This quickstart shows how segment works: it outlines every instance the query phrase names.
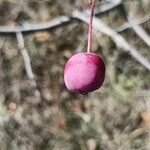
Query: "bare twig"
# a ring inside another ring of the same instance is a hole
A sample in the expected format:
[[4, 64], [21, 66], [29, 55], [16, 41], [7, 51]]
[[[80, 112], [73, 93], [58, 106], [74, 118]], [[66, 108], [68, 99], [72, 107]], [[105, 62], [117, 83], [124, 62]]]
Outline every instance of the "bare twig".
[[[132, 28], [141, 39], [149, 46], [150, 46], [150, 37], [140, 25], [136, 25], [132, 26]], [[131, 21], [130, 22], [131, 24]]]
[[[44, 30], [49, 30], [54, 29], [61, 26], [71, 23], [76, 20], [74, 19], [76, 18], [73, 18], [65, 16], [62, 16], [51, 20], [48, 22], [43, 23], [31, 24], [27, 23], [21, 26], [12, 27], [6, 26], [0, 26], [0, 33], [3, 34], [10, 34], [20, 32], [32, 32]], [[121, 32], [133, 26], [134, 25], [142, 24], [143, 23], [149, 20], [150, 18], [150, 14], [149, 14], [144, 17], [136, 21], [134, 21], [134, 24], [126, 23], [123, 25], [115, 29], [115, 31], [120, 32]], [[96, 15], [99, 15], [101, 11], [97, 11]], [[89, 11], [84, 11], [87, 12]]]
[[2, 37], [0, 40], [0, 48], [1, 50], [4, 44], [5, 38], [5, 37]]
[[11, 33], [26, 32], [38, 31], [43, 30], [57, 28], [55, 27], [61, 26], [72, 21], [69, 17], [65, 16], [60, 16], [62, 17], [59, 17], [48, 22], [43, 23], [31, 24], [25, 24], [22, 26], [11, 27], [5, 26], [1, 26], [0, 29], [0, 33], [7, 33], [7, 34]]
[[[93, 20], [93, 27], [99, 31], [100, 32], [107, 35], [108, 36], [110, 36], [114, 42], [115, 42], [117, 46], [125, 51], [130, 53], [131, 55], [132, 56], [146, 68], [149, 70], [150, 70], [150, 62], [144, 57], [140, 54], [138, 52], [135, 48], [126, 41], [123, 37], [108, 26], [105, 24], [99, 19], [97, 19], [96, 16]], [[87, 15], [84, 13], [78, 10], [77, 10], [75, 11], [74, 11], [73, 15], [74, 17], [79, 19], [87, 23], [88, 23], [88, 15]]]
[[133, 17], [131, 18], [126, 9], [123, 4], [122, 7], [121, 7], [123, 11], [125, 16], [126, 16], [126, 20], [130, 23], [128, 24], [131, 24], [131, 27], [140, 38], [149, 46], [150, 46], [150, 37], [140, 25], [137, 25], [133, 22], [135, 22]]
[[[2, 64], [3, 62], [2, 49], [4, 45], [5, 39], [5, 37], [1, 37], [3, 38], [0, 38], [0, 85], [4, 84], [3, 83], [4, 73], [2, 67], [3, 69]], [[2, 87], [2, 86], [1, 85], [1, 87]]]
[[[27, 23], [21, 26], [12, 27], [6, 26], [0, 26], [0, 33], [5, 34], [10, 34], [20, 32], [31, 32], [43, 30], [47, 30], [54, 29], [61, 26], [68, 24], [73, 22], [75, 18], [64, 16], [60, 16], [60, 17], [53, 19], [48, 22], [42, 23], [33, 24]], [[95, 10], [95, 15], [99, 15], [103, 13], [107, 12], [117, 7], [121, 4], [122, 0], [118, 0], [112, 3], [105, 4], [101, 6]], [[117, 28], [116, 29], [117, 32], [121, 32], [131, 27], [133, 24], [127, 23]], [[142, 24], [143, 23], [150, 19], [150, 14], [149, 14], [144, 17], [134, 22], [134, 24]], [[85, 13], [88, 14], [91, 12], [88, 10], [86, 10]]]
[[16, 35], [18, 43], [19, 48], [22, 55], [26, 71], [28, 78], [30, 81], [30, 83], [33, 89], [35, 98], [36, 98], [37, 102], [37, 103], [41, 102], [41, 95], [37, 87], [37, 83], [36, 83], [32, 69], [31, 62], [30, 64], [30, 59], [27, 49], [25, 47], [24, 39], [22, 33], [20, 32], [19, 31]]
[[36, 13], [31, 9], [25, 5], [22, 5], [23, 8], [22, 8], [25, 13], [31, 18], [35, 20], [36, 19], [37, 21], [38, 18]]
[[127, 136], [128, 140], [130, 140], [138, 137], [139, 136], [149, 132], [150, 128], [150, 126], [145, 126], [140, 128], [139, 128], [133, 131]]
[[[4, 83], [5, 74], [3, 66], [3, 48], [5, 41], [5, 37], [1, 37], [0, 40], [0, 95], [4, 95], [5, 91], [5, 81]], [[0, 97], [0, 103], [3, 103], [5, 99], [5, 97], [1, 96]]]
[[142, 24], [149, 20], [150, 20], [150, 13], [145, 16], [139, 19], [134, 21], [134, 23], [132, 23], [132, 24], [128, 22], [129, 23], [126, 23], [119, 27], [115, 29], [115, 31], [120, 32], [121, 32], [127, 29], [133, 27], [131, 26]]
[[139, 90], [141, 91], [137, 91], [136, 95], [140, 97], [147, 97], [145, 96], [150, 97], [150, 90]]
[[[75, 19], [75, 18], [64, 16], [60, 16], [62, 17], [59, 17], [49, 21], [49, 22], [42, 23], [32, 24], [27, 23], [21, 26], [12, 27], [6, 26], [0, 26], [0, 33], [5, 34], [10, 34], [20, 32], [30, 32], [43, 30], [47, 30], [54, 29], [61, 26], [65, 25], [69, 23], [72, 23]], [[105, 12], [112, 10], [112, 9], [118, 7], [121, 2], [121, 0], [118, 0], [114, 3], [105, 4], [96, 9], [95, 14], [95, 15], [99, 15]], [[89, 9], [84, 12], [88, 13], [90, 12], [90, 11]]]

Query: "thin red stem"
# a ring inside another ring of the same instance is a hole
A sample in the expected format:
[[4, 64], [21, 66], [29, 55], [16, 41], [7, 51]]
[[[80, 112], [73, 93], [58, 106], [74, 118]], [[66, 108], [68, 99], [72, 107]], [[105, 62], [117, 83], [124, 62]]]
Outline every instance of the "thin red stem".
[[91, 3], [91, 12], [89, 21], [89, 25], [88, 36], [88, 41], [87, 52], [89, 53], [91, 51], [92, 45], [92, 27], [94, 12], [95, 4], [96, 0], [92, 0], [90, 1]]

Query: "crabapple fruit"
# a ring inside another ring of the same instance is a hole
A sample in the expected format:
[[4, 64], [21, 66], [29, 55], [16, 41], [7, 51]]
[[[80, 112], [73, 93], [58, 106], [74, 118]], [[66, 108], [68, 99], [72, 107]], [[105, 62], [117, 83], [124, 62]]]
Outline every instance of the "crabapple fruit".
[[64, 72], [64, 80], [65, 84], [69, 91], [76, 93], [80, 93], [85, 94], [91, 92], [100, 88], [104, 81], [105, 75], [105, 65], [103, 61], [100, 56], [94, 53], [89, 52], [81, 52], [83, 53], [78, 53], [74, 55], [70, 58], [66, 64]]

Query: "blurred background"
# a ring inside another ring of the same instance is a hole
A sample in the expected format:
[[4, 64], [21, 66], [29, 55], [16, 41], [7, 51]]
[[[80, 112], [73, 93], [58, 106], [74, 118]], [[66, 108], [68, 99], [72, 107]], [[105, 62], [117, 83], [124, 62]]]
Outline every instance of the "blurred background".
[[[12, 30], [17, 26], [31, 26], [37, 23], [44, 23], [62, 16], [66, 16], [71, 17], [74, 11], [78, 8], [81, 12], [89, 9], [88, 0], [0, 0], [0, 150], [150, 150], [150, 72], [127, 52], [117, 46], [111, 37], [94, 30], [93, 39], [93, 52], [101, 55], [106, 65], [106, 78], [104, 84], [100, 89], [85, 96], [71, 93], [66, 89], [63, 79], [63, 72], [65, 63], [74, 53], [86, 50], [88, 25], [81, 21], [75, 19], [68, 23], [51, 29], [22, 32], [25, 43], [25, 47], [29, 54], [37, 86], [33, 88], [32, 83], [28, 78], [22, 56], [20, 52], [15, 32], [2, 32], [2, 26]], [[96, 6], [101, 12], [96, 17], [126, 39], [127, 42], [137, 49], [138, 53], [150, 60], [150, 50], [148, 40], [146, 41], [137, 34], [138, 31], [131, 27], [128, 27], [129, 17], [133, 21], [138, 21], [138, 27], [143, 30], [149, 39], [150, 31], [150, 0], [97, 0]], [[37, 88], [41, 98], [37, 103], [34, 88]], [[118, 4], [112, 9], [108, 9], [108, 11], [102, 11], [102, 9], [114, 4]]]

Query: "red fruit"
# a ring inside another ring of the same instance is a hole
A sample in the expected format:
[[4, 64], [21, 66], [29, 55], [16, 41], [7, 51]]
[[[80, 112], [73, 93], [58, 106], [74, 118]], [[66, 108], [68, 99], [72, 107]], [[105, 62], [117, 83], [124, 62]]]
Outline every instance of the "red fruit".
[[78, 53], [74, 55], [70, 58], [66, 64], [64, 72], [64, 79], [66, 87], [72, 92], [79, 93], [88, 93], [98, 89], [99, 88], [100, 88], [104, 81], [105, 75], [105, 65], [103, 61], [100, 57], [100, 56], [94, 53], [89, 53], [86, 52], [82, 53]]

